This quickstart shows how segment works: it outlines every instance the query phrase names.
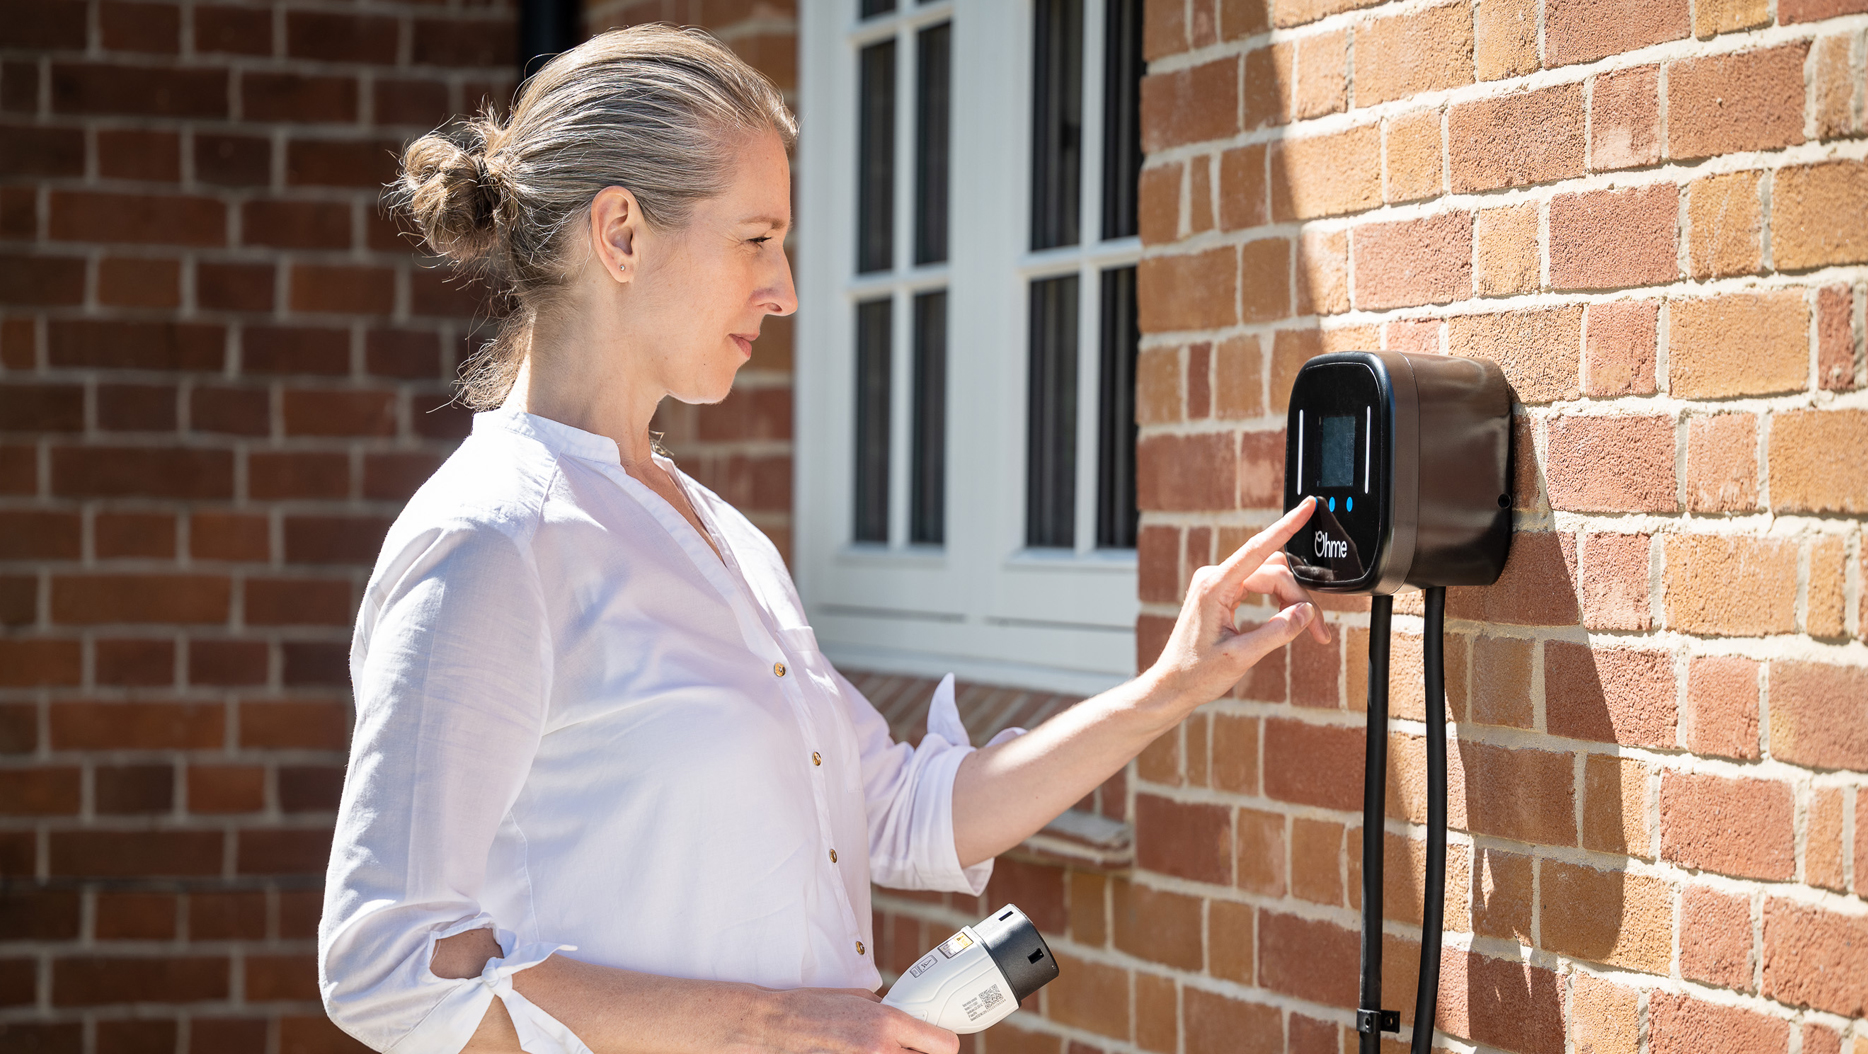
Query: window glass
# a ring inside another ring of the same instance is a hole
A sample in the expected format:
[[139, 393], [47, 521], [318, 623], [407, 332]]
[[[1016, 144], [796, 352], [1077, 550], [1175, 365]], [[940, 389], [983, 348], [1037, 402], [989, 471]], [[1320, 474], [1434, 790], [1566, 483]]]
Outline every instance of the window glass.
[[916, 153], [915, 166], [915, 263], [919, 265], [942, 262], [948, 258], [949, 153], [949, 103], [951, 24], [944, 23], [920, 31], [917, 35]]
[[863, 273], [885, 270], [892, 266], [893, 250], [895, 99], [895, 41], [887, 40], [863, 48], [860, 56], [859, 134], [858, 155], [858, 271]]
[[1136, 502], [1135, 459], [1137, 428], [1135, 417], [1135, 374], [1139, 334], [1136, 312], [1136, 270], [1133, 266], [1107, 269], [1101, 273], [1098, 438], [1097, 548], [1134, 548], [1139, 516]]
[[892, 300], [885, 298], [859, 303], [856, 313], [855, 467], [853, 539], [866, 542], [887, 542], [888, 534], [889, 491]]
[[1074, 548], [1077, 438], [1078, 276], [1073, 274], [1030, 283], [1029, 372], [1028, 376], [1026, 545], [1033, 547]]
[[1081, 201], [1083, 42], [1083, 0], [1036, 0], [1034, 29], [1031, 200], [1031, 249], [1040, 250], [1078, 243]]
[[922, 544], [944, 543], [945, 479], [946, 351], [947, 294], [943, 289], [919, 294], [914, 298], [913, 395], [910, 512], [910, 542]]
[[1105, 64], [1102, 157], [1102, 238], [1106, 240], [1137, 235], [1137, 187], [1143, 160], [1139, 122], [1140, 84], [1143, 70], [1141, 18], [1143, 0], [1106, 0]]

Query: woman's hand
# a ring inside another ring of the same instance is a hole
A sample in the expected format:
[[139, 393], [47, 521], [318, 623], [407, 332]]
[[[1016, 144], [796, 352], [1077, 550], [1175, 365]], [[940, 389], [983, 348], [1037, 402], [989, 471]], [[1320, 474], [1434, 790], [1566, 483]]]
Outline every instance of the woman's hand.
[[759, 1031], [744, 1038], [753, 1049], [791, 1054], [902, 1054], [909, 1051], [924, 1054], [956, 1054], [960, 1043], [955, 1033], [918, 1020], [894, 1008], [882, 1004], [879, 996], [866, 990], [808, 988], [792, 990], [766, 990], [765, 1011], [751, 1022]]
[[[1310, 517], [1316, 500], [1308, 497], [1279, 520], [1249, 541], [1219, 565], [1202, 567], [1193, 574], [1177, 623], [1163, 652], [1145, 676], [1169, 697], [1177, 700], [1183, 712], [1225, 694], [1258, 660], [1295, 639], [1307, 626], [1316, 642], [1329, 643], [1330, 633], [1306, 591], [1295, 581], [1282, 550], [1283, 546]], [[1258, 627], [1243, 631], [1235, 625], [1235, 611], [1248, 592], [1274, 596], [1282, 609]]]

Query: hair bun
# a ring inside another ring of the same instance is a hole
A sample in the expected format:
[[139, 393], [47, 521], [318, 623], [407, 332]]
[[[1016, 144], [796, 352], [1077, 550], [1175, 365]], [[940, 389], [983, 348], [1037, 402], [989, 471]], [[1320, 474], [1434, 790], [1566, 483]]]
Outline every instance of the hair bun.
[[497, 247], [496, 218], [502, 201], [498, 179], [490, 173], [486, 162], [484, 129], [476, 122], [423, 135], [403, 151], [400, 197], [431, 249], [461, 264], [486, 263]]

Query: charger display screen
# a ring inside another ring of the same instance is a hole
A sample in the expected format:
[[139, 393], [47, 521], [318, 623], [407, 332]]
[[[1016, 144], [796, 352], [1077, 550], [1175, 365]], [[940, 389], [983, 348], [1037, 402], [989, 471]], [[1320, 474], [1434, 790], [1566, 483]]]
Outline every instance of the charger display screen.
[[1358, 420], [1354, 415], [1323, 415], [1319, 421], [1320, 457], [1318, 485], [1324, 488], [1345, 488], [1354, 486], [1356, 472], [1356, 436]]

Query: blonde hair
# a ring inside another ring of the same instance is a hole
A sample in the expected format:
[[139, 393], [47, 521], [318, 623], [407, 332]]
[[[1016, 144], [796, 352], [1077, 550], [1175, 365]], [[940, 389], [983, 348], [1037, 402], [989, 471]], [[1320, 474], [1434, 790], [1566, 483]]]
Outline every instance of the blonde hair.
[[684, 227], [697, 203], [725, 191], [736, 149], [747, 135], [770, 130], [789, 148], [796, 139], [797, 122], [772, 82], [703, 30], [647, 24], [603, 33], [550, 61], [521, 87], [510, 117], [503, 121], [490, 111], [451, 123], [414, 141], [403, 152], [400, 176], [389, 192], [392, 206], [407, 210], [429, 247], [458, 266], [486, 276], [512, 307], [497, 336], [472, 355], [460, 380], [462, 400], [476, 410], [503, 402], [529, 349], [533, 323], [572, 272], [567, 235], [581, 225], [595, 194], [612, 185], [632, 191], [647, 222], [661, 230]]

